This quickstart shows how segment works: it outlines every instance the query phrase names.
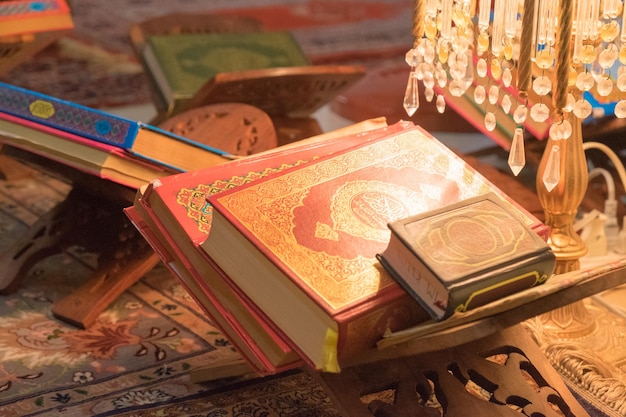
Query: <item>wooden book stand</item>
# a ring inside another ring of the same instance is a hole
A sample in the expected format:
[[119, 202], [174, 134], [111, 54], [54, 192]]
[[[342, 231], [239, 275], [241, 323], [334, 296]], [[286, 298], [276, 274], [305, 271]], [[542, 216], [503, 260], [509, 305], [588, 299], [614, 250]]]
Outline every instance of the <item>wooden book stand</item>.
[[[254, 18], [205, 13], [171, 13], [155, 17], [132, 25], [129, 32], [129, 36], [135, 55], [144, 68], [149, 69], [143, 57], [143, 52], [148, 38], [157, 35], [168, 35], [194, 33], [234, 33], [255, 32], [263, 30], [262, 23]], [[147, 70], [146, 74], [151, 85], [153, 99], [158, 115], [151, 123], [157, 125], [175, 114], [168, 111], [169, 106], [159, 92], [158, 84]]]
[[[47, 257], [77, 248], [83, 252], [93, 254], [97, 260], [97, 269], [83, 285], [53, 304], [52, 312], [57, 318], [81, 328], [89, 327], [109, 304], [131, 285], [156, 265], [159, 259], [121, 210], [128, 205], [128, 199], [133, 193], [114, 184], [98, 185], [93, 181], [76, 183], [66, 198], [50, 211], [41, 217], [6, 251], [0, 257], [3, 273], [0, 277], [0, 293], [4, 294], [16, 291], [25, 276], [36, 263]], [[21, 155], [31, 163], [49, 167], [54, 164], [50, 161], [38, 160], [34, 155]], [[57, 166], [54, 171], [67, 173], [67, 167]], [[98, 194], [98, 190], [108, 190], [102, 194]], [[11, 154], [12, 148], [5, 147]]]
[[185, 103], [183, 109], [191, 109], [209, 104], [224, 102], [234, 102], [252, 105], [265, 111], [273, 120], [278, 136], [279, 145], [314, 136], [322, 132], [317, 122], [310, 115], [331, 101], [339, 94], [358, 82], [365, 74], [365, 68], [357, 65], [312, 65], [308, 66], [260, 69], [220, 73], [205, 83], [192, 98]]
[[589, 415], [573, 396], [559, 374], [552, 367], [536, 344], [522, 326], [515, 326], [485, 338], [452, 348], [391, 360], [379, 361], [349, 368], [338, 374], [315, 374], [337, 407], [347, 417], [438, 417], [485, 416], [584, 417]]
[[[69, 166], [5, 144], [2, 148], [3, 158], [10, 157], [72, 184], [73, 188], [66, 199], [32, 225], [26, 234], [16, 241], [12, 248], [0, 256], [0, 264], [5, 270], [0, 276], [0, 293], [9, 293], [17, 288], [25, 275], [37, 262], [46, 257], [77, 246], [97, 255], [98, 268], [84, 284], [53, 305], [52, 312], [57, 318], [82, 328], [89, 327], [109, 304], [153, 267], [158, 261], [158, 257], [124, 214], [123, 209], [133, 203], [137, 191], [121, 185], [80, 171]], [[244, 156], [276, 147], [276, 134], [271, 120], [264, 112], [249, 105], [235, 103], [206, 106], [183, 113], [160, 128], [162, 128], [234, 154]]]

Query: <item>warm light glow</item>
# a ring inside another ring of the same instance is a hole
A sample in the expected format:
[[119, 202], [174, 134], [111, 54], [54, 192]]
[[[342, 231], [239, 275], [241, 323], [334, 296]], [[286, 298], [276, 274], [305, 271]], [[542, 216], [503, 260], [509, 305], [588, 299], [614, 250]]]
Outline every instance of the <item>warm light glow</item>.
[[[418, 91], [420, 79], [427, 99], [437, 98], [437, 110], [444, 111], [443, 97], [465, 95], [471, 85], [475, 87], [471, 98], [483, 109], [485, 128], [489, 131], [495, 129], [497, 122], [494, 110], [497, 105], [513, 118], [517, 126], [512, 141], [511, 169], [517, 175], [523, 166], [523, 130], [530, 117], [536, 122], [551, 124], [550, 135], [553, 141], [567, 140], [572, 130], [565, 114], [571, 112], [580, 120], [592, 115], [592, 107], [586, 97], [591, 94], [606, 102], [616, 102], [615, 116], [626, 118], [626, 38], [624, 4], [622, 0], [416, 0], [414, 18], [414, 46], [405, 57], [411, 69], [404, 102], [408, 114], [413, 115], [419, 106]], [[545, 186], [554, 187], [556, 169], [551, 169]], [[558, 161], [559, 145], [550, 151]], [[511, 100], [514, 93], [521, 98], [521, 102]]]

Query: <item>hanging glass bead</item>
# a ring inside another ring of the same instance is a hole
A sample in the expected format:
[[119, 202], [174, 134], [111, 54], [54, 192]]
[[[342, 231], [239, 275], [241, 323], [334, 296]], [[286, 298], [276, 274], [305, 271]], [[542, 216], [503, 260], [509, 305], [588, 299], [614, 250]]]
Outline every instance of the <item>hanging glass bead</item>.
[[504, 43], [503, 54], [505, 59], [510, 61], [513, 57], [514, 50], [512, 38], [507, 36], [505, 39]]
[[590, 91], [594, 84], [594, 79], [592, 74], [588, 72], [581, 72], [578, 76], [576, 82], [576, 87], [581, 91]]
[[619, 118], [626, 118], [626, 100], [622, 99], [617, 102], [614, 111], [615, 116]]
[[515, 110], [513, 116], [515, 122], [520, 125], [525, 123], [528, 113], [528, 109], [526, 105], [522, 104], [520, 104]]
[[407, 64], [411, 67], [415, 67], [418, 63], [418, 57], [417, 52], [415, 48], [408, 50], [405, 56], [405, 60]]
[[591, 115], [592, 111], [592, 107], [590, 103], [586, 100], [582, 99], [579, 99], [574, 105], [573, 113], [580, 119], [584, 119]]
[[547, 105], [543, 103], [537, 103], [532, 106], [530, 113], [531, 118], [535, 121], [540, 123], [546, 121], [549, 117], [550, 113], [549, 109]]
[[476, 71], [479, 76], [479, 77], [483, 78], [487, 75], [488, 67], [486, 60], [484, 58], [480, 58], [477, 62], [476, 67]]
[[502, 100], [501, 105], [501, 106], [503, 110], [506, 114], [509, 114], [510, 111], [512, 106], [512, 102], [511, 97], [509, 94], [505, 94]]
[[485, 116], [485, 126], [488, 131], [492, 131], [495, 129], [496, 125], [496, 118], [493, 112], [487, 112]]
[[486, 32], [482, 32], [478, 34], [477, 43], [477, 51], [479, 55], [481, 55], [489, 50], [489, 36]]
[[489, 101], [489, 103], [493, 105], [497, 103], [499, 98], [499, 87], [496, 85], [491, 85], [489, 89], [488, 97]]
[[419, 107], [419, 99], [418, 80], [416, 76], [414, 71], [411, 71], [408, 79], [404, 97], [403, 106], [409, 117], [413, 116]]
[[587, 44], [583, 46], [581, 54], [581, 62], [588, 65], [593, 63], [596, 59], [596, 51], [594, 46], [589, 44]]
[[526, 162], [525, 157], [523, 129], [519, 128], [516, 128], [513, 137], [508, 159], [508, 164], [512, 171], [515, 176], [519, 174], [524, 167]]
[[474, 100], [477, 104], [481, 104], [485, 101], [486, 97], [486, 94], [485, 87], [481, 84], [477, 86], [476, 87], [474, 91]]
[[601, 51], [598, 58], [598, 62], [601, 67], [605, 69], [611, 68], [614, 64], [618, 57], [618, 53], [616, 48], [609, 46]]
[[512, 78], [512, 74], [510, 68], [506, 68], [503, 70], [502, 79], [503, 83], [506, 88], [508, 88], [511, 86]]
[[572, 132], [572, 128], [571, 124], [568, 120], [564, 120], [559, 123], [555, 123], [550, 126], [549, 132], [549, 136], [554, 140], [566, 140], [571, 136]]
[[466, 67], [463, 63], [458, 61], [454, 61], [449, 67], [449, 71], [452, 78], [455, 79], [459, 79], [463, 78], [466, 72]]
[[550, 50], [548, 49], [542, 49], [537, 55], [535, 61], [537, 66], [541, 69], [547, 69], [553, 66], [554, 61], [554, 57]]
[[455, 79], [450, 82], [448, 86], [448, 90], [450, 94], [456, 97], [460, 97], [464, 94], [467, 89], [467, 84], [461, 80]]
[[569, 68], [568, 75], [568, 86], [571, 87], [575, 86], [578, 73], [574, 67], [573, 66]]
[[433, 88], [425, 88], [424, 90], [424, 94], [426, 101], [430, 103], [433, 100], [435, 93]]
[[619, 25], [616, 20], [611, 20], [603, 25], [602, 26], [600, 32], [600, 36], [604, 42], [610, 43], [614, 41], [617, 37], [619, 35], [620, 29]]
[[427, 88], [433, 88], [435, 84], [435, 81], [434, 76], [432, 71], [426, 71], [428, 72], [424, 72], [422, 79], [424, 87]]
[[549, 152], [548, 158], [542, 180], [548, 192], [550, 192], [559, 184], [560, 180], [560, 149], [559, 145], [554, 144]]
[[436, 75], [435, 75], [437, 83], [437, 84], [440, 88], [444, 88], [447, 84], [448, 81], [447, 74], [442, 68], [436, 70]]
[[496, 80], [500, 80], [502, 72], [502, 70], [500, 62], [498, 59], [494, 58], [491, 62], [491, 66], [490, 68], [492, 77]]
[[603, 97], [607, 97], [612, 91], [613, 87], [613, 82], [610, 78], [606, 77], [602, 77], [598, 82], [596, 88], [599, 95]]
[[616, 83], [617, 88], [621, 91], [624, 92], [626, 91], [626, 73], [623, 73], [618, 76]]
[[436, 101], [436, 105], [437, 111], [441, 114], [443, 114], [445, 110], [446, 106], [446, 103], [443, 95], [438, 95]]
[[426, 37], [430, 40], [432, 40], [436, 39], [438, 31], [437, 26], [435, 19], [425, 19], [424, 24], [424, 33]]
[[599, 62], [595, 62], [590, 66], [589, 71], [590, 75], [591, 74], [593, 78], [596, 83], [602, 78], [604, 71], [602, 67], [597, 63]]
[[423, 79], [424, 73], [429, 71], [429, 65], [425, 63], [420, 63], [415, 69], [414, 71], [415, 75], [418, 80], [422, 80]]
[[544, 96], [548, 94], [552, 89], [552, 83], [549, 77], [543, 75], [536, 78], [535, 79], [532, 84], [533, 91], [540, 96]]
[[435, 58], [435, 50], [434, 46], [430, 43], [429, 43], [425, 46], [424, 51], [424, 61], [431, 64], [434, 62]]

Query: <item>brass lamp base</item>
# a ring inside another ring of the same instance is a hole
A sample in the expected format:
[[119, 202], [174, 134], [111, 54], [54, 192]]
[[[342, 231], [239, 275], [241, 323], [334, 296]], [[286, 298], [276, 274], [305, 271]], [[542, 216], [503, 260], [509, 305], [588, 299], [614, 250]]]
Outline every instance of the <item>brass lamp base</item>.
[[[554, 367], [571, 383], [590, 394], [617, 414], [626, 416], [626, 320], [608, 310], [591, 305], [586, 299], [526, 321], [524, 324]], [[556, 141], [549, 139], [542, 159], [539, 165], [537, 179], [537, 192], [545, 213], [546, 224], [552, 228], [549, 243], [557, 258], [557, 274], [580, 269], [580, 260], [587, 252], [586, 246], [573, 227], [576, 214], [586, 192], [588, 180], [587, 165], [583, 147], [581, 122], [571, 115], [569, 120], [573, 127], [572, 135], [569, 139]], [[546, 172], [549, 155], [556, 145], [560, 150], [560, 179], [556, 187], [549, 192], [543, 181]]]

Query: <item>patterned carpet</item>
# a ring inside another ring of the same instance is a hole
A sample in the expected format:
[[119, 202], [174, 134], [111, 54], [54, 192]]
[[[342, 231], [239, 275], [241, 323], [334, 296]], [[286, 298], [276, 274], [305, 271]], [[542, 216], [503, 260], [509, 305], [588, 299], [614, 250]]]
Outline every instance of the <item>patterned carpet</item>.
[[[161, 264], [115, 301], [89, 329], [80, 330], [55, 319], [50, 312], [52, 304], [80, 284], [92, 269], [81, 253], [70, 253], [52, 257], [36, 265], [28, 274], [17, 291], [0, 297], [0, 417], [37, 416], [264, 416], [339, 416], [321, 387], [306, 373], [294, 372], [274, 378], [240, 381], [229, 380], [211, 384], [193, 382], [190, 375], [209, 364], [239, 357], [229, 343], [207, 320], [190, 297]], [[156, 0], [80, 0], [73, 3], [76, 30], [3, 76], [1, 80], [95, 108], [147, 103], [151, 99], [148, 84], [142, 69], [133, 56], [127, 36], [128, 29], [133, 21], [172, 11], [216, 11], [252, 15], [264, 21], [268, 29], [293, 29], [312, 61], [322, 62], [390, 55], [406, 50], [410, 39], [410, 0], [350, 1], [316, 0], [187, 0], [183, 2], [160, 2]], [[53, 187], [40, 185], [44, 178], [37, 176], [35, 180], [29, 178], [0, 182], [0, 249], [5, 250], [41, 215], [63, 196]]]
[[[35, 265], [25, 277], [18, 291], [0, 297], [0, 417], [45, 416], [154, 416], [321, 415], [337, 416], [321, 387], [308, 375], [298, 372], [282, 375], [277, 379], [246, 380], [242, 378], [211, 383], [193, 382], [207, 364], [219, 364], [241, 359], [226, 338], [213, 326], [184, 289], [161, 263], [125, 292], [87, 330], [81, 330], [56, 319], [51, 314], [52, 304], [78, 286], [92, 271], [92, 255], [77, 248], [49, 257]], [[0, 253], [4, 253], [34, 221], [64, 197], [68, 186], [38, 174], [31, 177], [0, 181]]]
[[[160, 265], [119, 297], [89, 329], [79, 330], [54, 318], [51, 313], [52, 304], [80, 284], [92, 269], [82, 253], [69, 253], [53, 257], [35, 266], [15, 293], [0, 296], [0, 417], [44, 416], [211, 417], [237, 416], [246, 417], [310, 416], [335, 417], [340, 415], [322, 388], [311, 376], [297, 371], [270, 378], [246, 380], [226, 380], [219, 383], [196, 383], [190, 377], [208, 364], [239, 358], [228, 341], [209, 322], [178, 282]], [[151, 0], [74, 0], [72, 5], [77, 29], [4, 76], [0, 80], [96, 108], [148, 103], [151, 95], [145, 74], [133, 55], [127, 35], [131, 22], [174, 11], [234, 13], [258, 18], [270, 29], [292, 30], [313, 63], [355, 61], [368, 64], [376, 60], [401, 58], [410, 45], [411, 0], [189, 0], [174, 2]], [[44, 178], [38, 177], [11, 181], [0, 181], [0, 250], [4, 250], [38, 217], [62, 197], [53, 186], [34, 186]], [[527, 195], [528, 190], [505, 188], [519, 183], [497, 183], [514, 196]], [[522, 201], [537, 216], [543, 215], [536, 199]], [[490, 178], [503, 179], [491, 167], [483, 165], [478, 169]], [[385, 103], [380, 103], [381, 114]]]

